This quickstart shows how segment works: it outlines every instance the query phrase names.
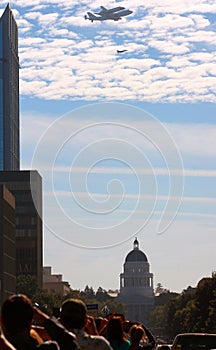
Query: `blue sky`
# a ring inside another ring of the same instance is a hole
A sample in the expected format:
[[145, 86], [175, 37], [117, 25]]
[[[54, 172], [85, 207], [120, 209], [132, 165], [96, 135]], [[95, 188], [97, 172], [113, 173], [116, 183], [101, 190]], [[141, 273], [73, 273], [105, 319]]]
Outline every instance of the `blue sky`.
[[[73, 288], [83, 289], [87, 285], [114, 289], [119, 288], [119, 275], [122, 271], [125, 256], [133, 247], [133, 238], [138, 237], [140, 247], [147, 255], [154, 278], [154, 284], [161, 283], [165, 288], [180, 292], [189, 285], [195, 286], [201, 277], [210, 275], [216, 269], [215, 258], [216, 151], [215, 94], [216, 89], [215, 40], [216, 1], [193, 0], [189, 1], [124, 1], [28, 0], [12, 0], [10, 4], [19, 27], [20, 87], [21, 153], [22, 169], [38, 169], [43, 178], [44, 264], [53, 266], [53, 273], [61, 273]], [[119, 5], [131, 9], [133, 13], [119, 21], [91, 22], [84, 19], [86, 11], [98, 11], [101, 4], [109, 8]], [[1, 5], [1, 12], [8, 3], [3, 1]], [[128, 49], [119, 55], [117, 49]]]

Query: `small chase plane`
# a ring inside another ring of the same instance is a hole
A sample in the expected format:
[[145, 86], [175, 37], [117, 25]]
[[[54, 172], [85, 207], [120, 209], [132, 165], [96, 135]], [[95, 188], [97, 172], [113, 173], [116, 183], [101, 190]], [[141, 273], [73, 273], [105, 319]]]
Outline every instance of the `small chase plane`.
[[112, 20], [117, 21], [121, 19], [122, 19], [122, 17], [130, 15], [132, 12], [132, 11], [119, 6], [111, 9], [107, 9], [103, 6], [100, 6], [101, 9], [100, 12], [94, 12], [96, 13], [89, 12], [88, 11], [86, 16], [85, 14], [85, 19], [89, 19], [92, 22], [98, 20], [96, 21]]

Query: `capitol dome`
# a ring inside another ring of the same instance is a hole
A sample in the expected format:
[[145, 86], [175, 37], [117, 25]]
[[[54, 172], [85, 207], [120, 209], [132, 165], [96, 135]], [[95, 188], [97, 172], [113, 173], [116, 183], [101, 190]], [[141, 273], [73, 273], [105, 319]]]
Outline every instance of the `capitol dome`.
[[154, 307], [154, 298], [153, 279], [153, 275], [150, 271], [150, 266], [147, 258], [143, 251], [139, 250], [139, 243], [136, 237], [133, 243], [133, 249], [126, 255], [123, 267], [123, 273], [120, 274], [120, 292], [118, 297], [120, 301], [124, 303], [126, 309], [126, 313], [125, 318], [134, 322], [139, 322], [143, 324], [147, 324], [149, 315]]
[[136, 238], [134, 242], [134, 249], [128, 253], [125, 259], [125, 262], [148, 262], [146, 255], [140, 250], [139, 249], [139, 244], [137, 238]]

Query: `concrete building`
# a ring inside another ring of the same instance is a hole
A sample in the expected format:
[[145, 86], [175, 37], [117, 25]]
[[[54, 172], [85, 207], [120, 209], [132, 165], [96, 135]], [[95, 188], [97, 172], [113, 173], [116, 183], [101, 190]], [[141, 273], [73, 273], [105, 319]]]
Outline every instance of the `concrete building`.
[[60, 274], [52, 274], [52, 268], [49, 266], [45, 266], [47, 267], [43, 267], [43, 289], [46, 290], [51, 293], [54, 292], [62, 296], [62, 297], [66, 295], [71, 291], [69, 283], [62, 280], [62, 275]]
[[148, 325], [148, 321], [149, 313], [154, 307], [153, 275], [150, 271], [150, 266], [146, 256], [139, 248], [139, 243], [137, 239], [134, 239], [133, 250], [127, 254], [123, 268], [124, 272], [120, 274], [120, 292], [118, 298], [125, 304], [126, 308], [126, 318], [134, 322], [138, 321]]
[[43, 249], [42, 238], [42, 181], [41, 177], [37, 171], [0, 171], [0, 184], [4, 184], [14, 196], [16, 201], [15, 215], [16, 227], [16, 275], [27, 274], [35, 276], [40, 287], [42, 287], [42, 253]]
[[15, 236], [15, 199], [13, 195], [8, 190], [4, 185], [0, 185], [0, 305], [11, 294], [15, 293], [16, 287], [16, 259]]
[[9, 5], [8, 4], [0, 20], [0, 170], [19, 170], [20, 166], [20, 156], [19, 133], [19, 69], [18, 46], [18, 31], [16, 23]]

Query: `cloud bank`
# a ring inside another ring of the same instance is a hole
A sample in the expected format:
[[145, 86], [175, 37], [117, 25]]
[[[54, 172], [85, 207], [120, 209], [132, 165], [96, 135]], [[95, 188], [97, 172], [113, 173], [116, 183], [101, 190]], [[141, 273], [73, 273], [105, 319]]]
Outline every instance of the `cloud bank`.
[[[159, 0], [142, 2], [138, 0], [129, 5], [125, 0], [117, 3], [133, 10], [131, 15], [117, 22], [112, 21], [96, 22], [85, 21], [84, 15], [88, 10], [96, 12], [101, 4], [97, 1], [69, 1], [31, 0], [27, 2], [23, 0], [14, 1], [10, 2], [19, 27], [20, 84], [21, 94], [48, 100], [85, 100], [89, 101], [132, 100], [155, 102], [215, 102], [215, 90], [216, 60], [215, 50], [216, 42], [213, 16], [216, 12], [216, 4], [212, 1], [199, 0], [167, 2], [163, 3]], [[103, 5], [109, 7], [115, 6], [115, 2], [104, 1]], [[124, 54], [118, 54], [117, 49], [128, 49]]]

